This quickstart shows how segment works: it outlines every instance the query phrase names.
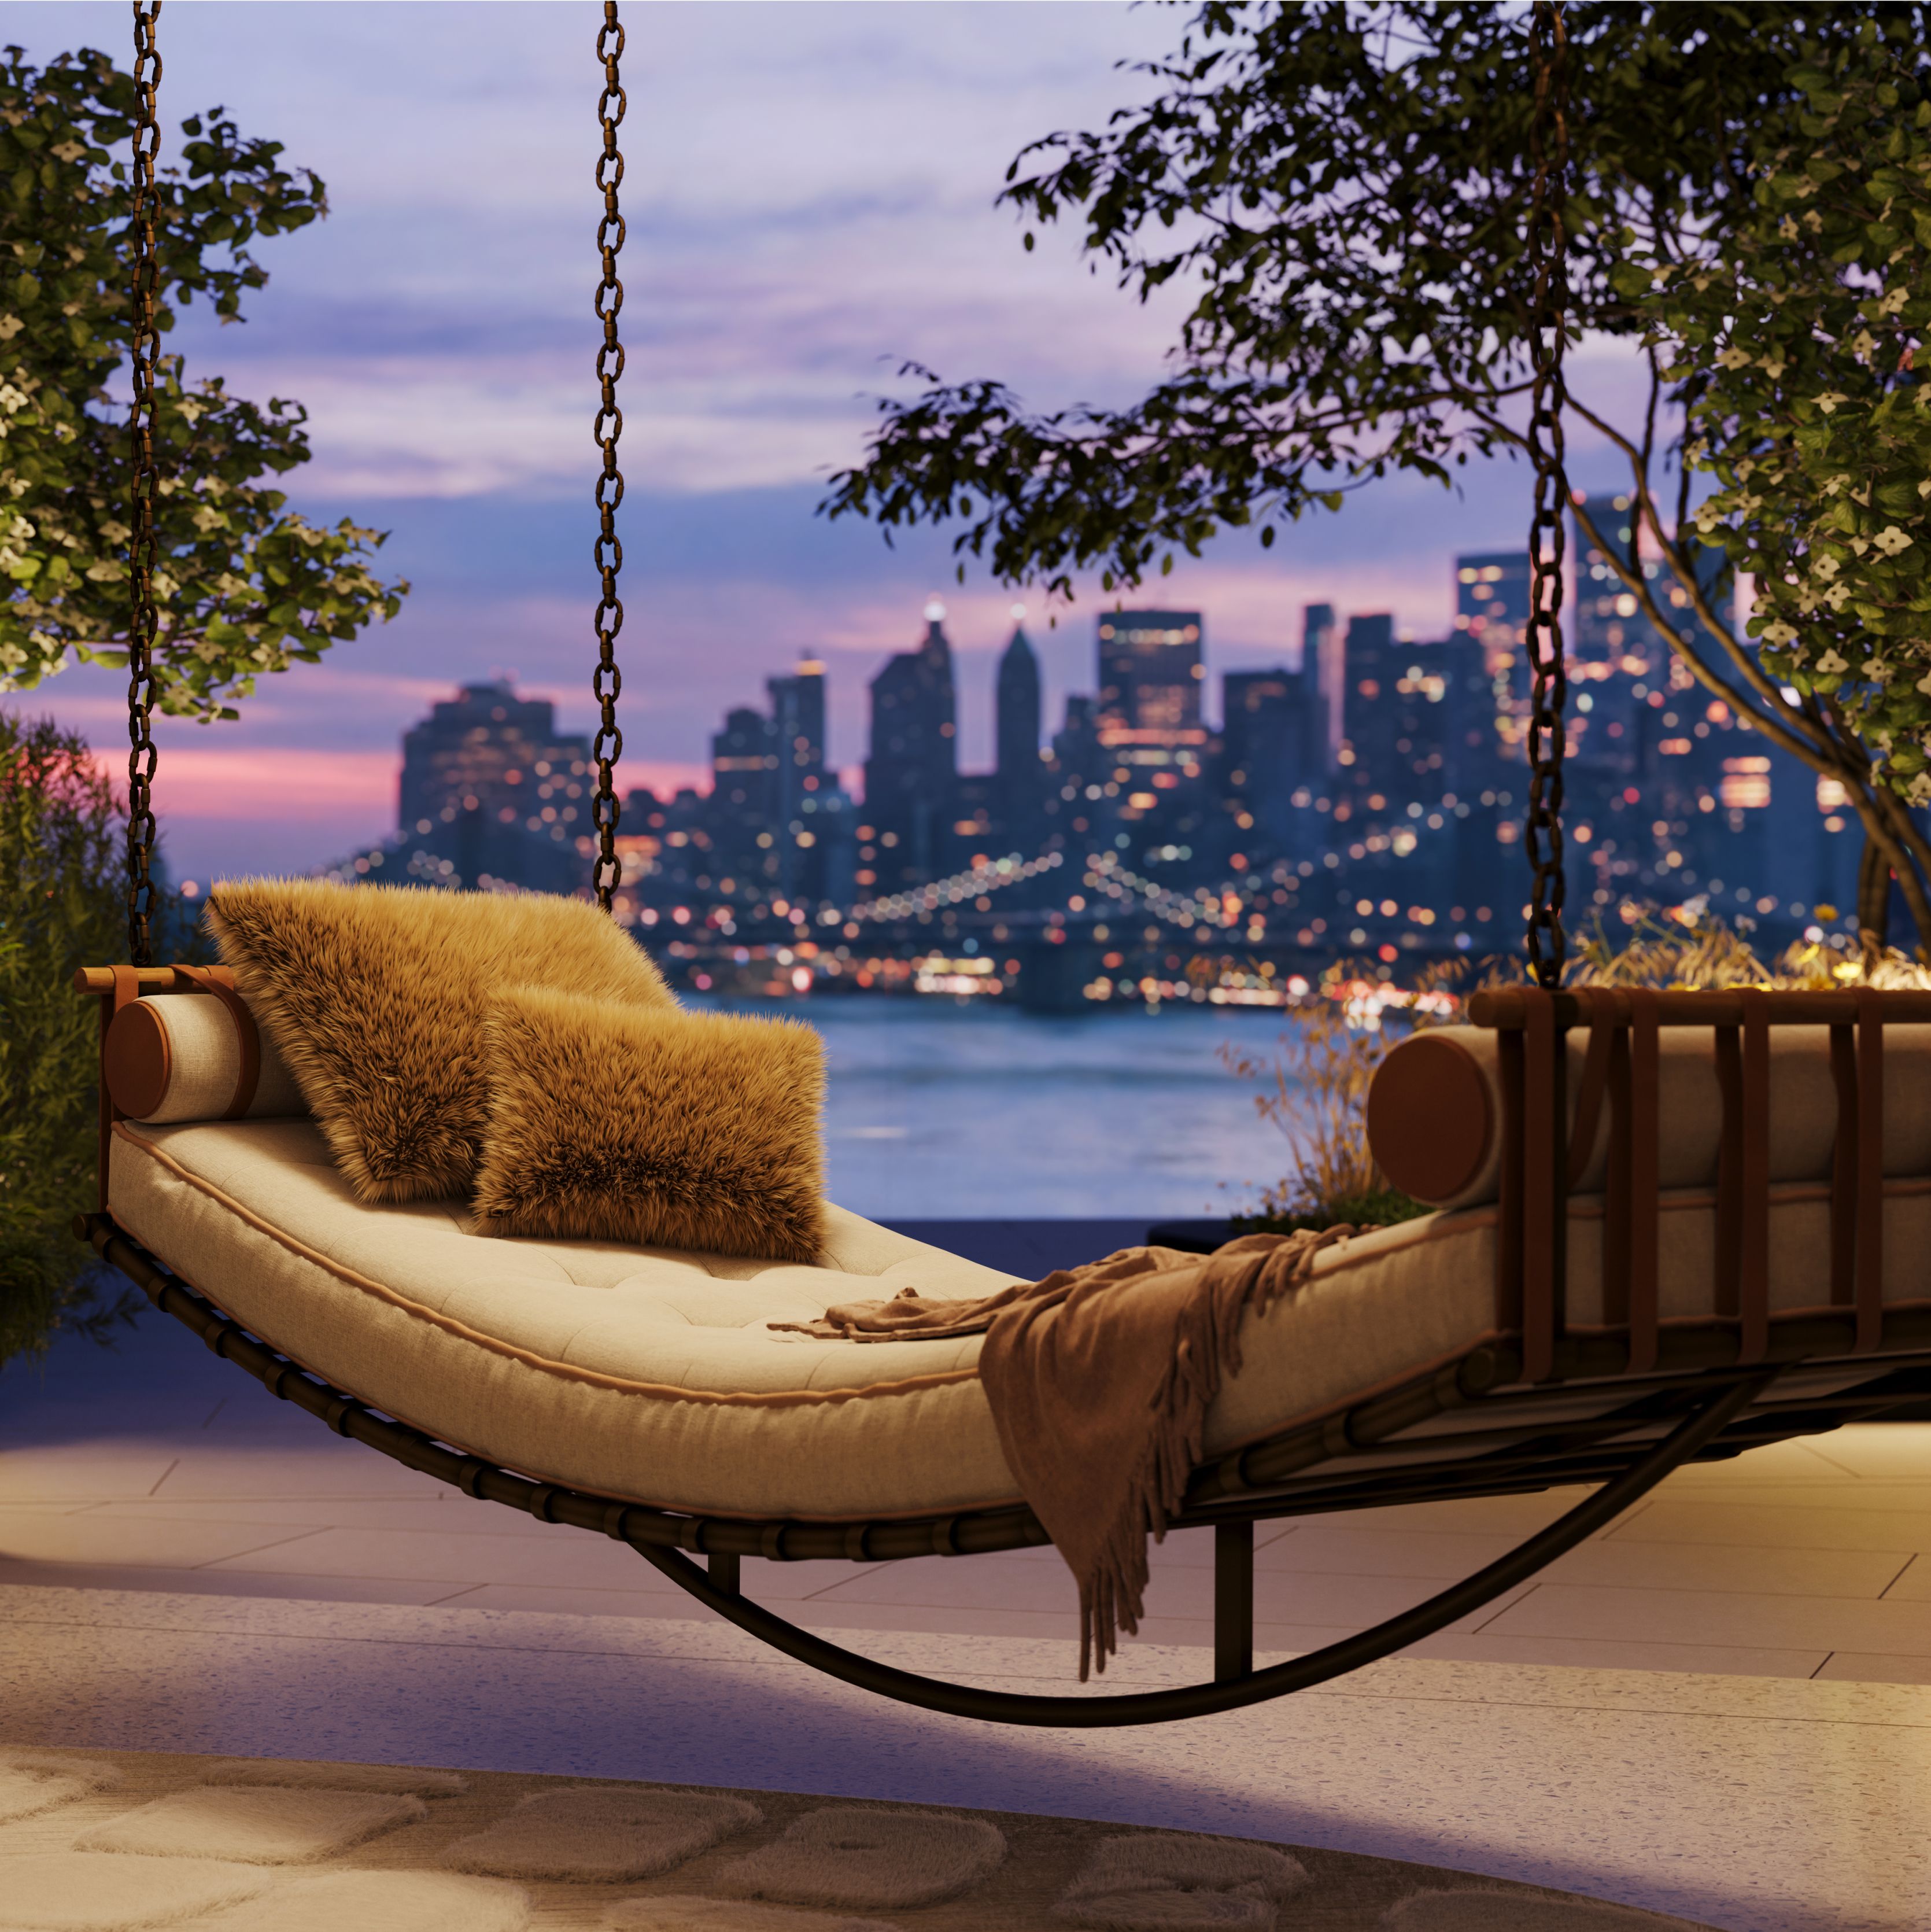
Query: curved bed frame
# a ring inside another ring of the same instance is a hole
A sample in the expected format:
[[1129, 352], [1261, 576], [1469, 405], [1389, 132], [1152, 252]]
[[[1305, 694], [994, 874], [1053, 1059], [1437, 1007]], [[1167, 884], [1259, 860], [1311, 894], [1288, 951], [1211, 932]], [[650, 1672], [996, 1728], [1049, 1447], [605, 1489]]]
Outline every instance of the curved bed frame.
[[[544, 1481], [437, 1441], [313, 1375], [240, 1327], [102, 1212], [77, 1221], [75, 1232], [210, 1347], [337, 1431], [475, 1496], [625, 1541], [685, 1592], [761, 1641], [826, 1674], [906, 1703], [988, 1721], [1083, 1728], [1164, 1721], [1245, 1707], [1339, 1676], [1424, 1638], [1495, 1598], [1602, 1528], [1678, 1467], [1923, 1402], [1931, 1393], [1931, 1298], [1882, 1299], [1884, 1024], [1931, 1020], [1931, 993], [1549, 993], [1528, 987], [1476, 996], [1469, 1018], [1501, 1033], [1502, 1162], [1495, 1330], [1446, 1367], [1232, 1452], [1196, 1469], [1174, 1526], [1215, 1528], [1215, 1676], [1212, 1682], [1144, 1693], [1038, 1696], [925, 1679], [850, 1652], [749, 1600], [739, 1590], [742, 1558], [878, 1561], [1000, 1552], [1050, 1540], [1024, 1507], [906, 1520], [755, 1520], [679, 1513]], [[1494, 1564], [1372, 1629], [1267, 1670], [1252, 1667], [1252, 1525], [1270, 1518], [1593, 1484], [1598, 1490]], [[1840, 1112], [1831, 1192], [1831, 1301], [1827, 1306], [1772, 1314], [1767, 1303], [1768, 1027], [1828, 1025]], [[1658, 1318], [1655, 1147], [1657, 1031], [1664, 1025], [1711, 1028], [1723, 1101], [1715, 1316], [1690, 1322]], [[1566, 1320], [1567, 1196], [1608, 1110], [1611, 1149], [1603, 1221], [1609, 1326], [1576, 1330]], [[1565, 1032], [1586, 1026], [1589, 1045], [1575, 1107], [1567, 1102]], [[208, 975], [149, 968], [138, 976], [154, 992], [205, 992]], [[112, 969], [88, 969], [81, 989], [112, 994]]]

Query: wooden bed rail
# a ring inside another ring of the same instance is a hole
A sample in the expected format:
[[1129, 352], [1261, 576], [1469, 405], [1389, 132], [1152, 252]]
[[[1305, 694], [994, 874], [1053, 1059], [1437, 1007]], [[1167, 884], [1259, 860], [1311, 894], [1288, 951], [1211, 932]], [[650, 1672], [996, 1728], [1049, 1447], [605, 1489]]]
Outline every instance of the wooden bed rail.
[[104, 997], [115, 992], [118, 974], [125, 978], [139, 992], [202, 990], [190, 972], [206, 970], [184, 968], [172, 965], [118, 968], [111, 966], [78, 968], [70, 982], [76, 994]]
[[[1767, 1023], [1775, 1025], [1855, 1024], [1862, 1006], [1875, 1000], [1888, 1023], [1931, 1023], [1931, 990], [1845, 988], [1816, 991], [1745, 988], [1702, 990], [1672, 989], [1651, 992], [1655, 1024], [1666, 1028], [1742, 1024], [1747, 1002], [1757, 1002]], [[1470, 997], [1467, 1009], [1469, 1024], [1489, 1030], [1522, 1030], [1540, 1002], [1551, 1002], [1558, 1026], [1586, 1025], [1601, 1003], [1626, 1001], [1637, 988], [1580, 988], [1553, 993], [1525, 986], [1478, 991]]]
[[[1558, 992], [1524, 986], [1477, 993], [1468, 1003], [1471, 1023], [1497, 1032], [1503, 1120], [1496, 1268], [1496, 1327], [1522, 1336], [1526, 1380], [1551, 1381], [1567, 1324], [1569, 1200], [1596, 1149], [1607, 1106], [1608, 1142], [1602, 1231], [1603, 1322], [1627, 1331], [1629, 1372], [1642, 1375], [1657, 1365], [1660, 1316], [1660, 1031], [1665, 1028], [1709, 1028], [1722, 1108], [1717, 1178], [1714, 1311], [1738, 1324], [1740, 1362], [1764, 1360], [1769, 1338], [1771, 1028], [1826, 1028], [1837, 1110], [1829, 1196], [1830, 1303], [1855, 1310], [1859, 1352], [1879, 1348], [1883, 1312], [1885, 1024], [1931, 1022], [1931, 992], [1850, 988], [1815, 992], [1584, 988]], [[1573, 1106], [1570, 1104], [1568, 1032], [1586, 1029], [1588, 1043]]]

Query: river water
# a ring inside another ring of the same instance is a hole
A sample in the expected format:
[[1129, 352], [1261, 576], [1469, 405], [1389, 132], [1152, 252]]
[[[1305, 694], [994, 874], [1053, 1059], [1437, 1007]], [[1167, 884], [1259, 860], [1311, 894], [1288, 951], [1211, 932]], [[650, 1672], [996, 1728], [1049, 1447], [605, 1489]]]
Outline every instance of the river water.
[[814, 1027], [826, 1042], [828, 1082], [826, 1126], [830, 1196], [873, 1219], [1171, 1217], [1227, 1214], [1248, 1204], [1260, 1185], [1278, 1180], [1289, 1165], [1285, 1141], [1255, 1113], [1252, 1086], [1236, 1081], [1216, 1057], [1225, 1043], [1265, 1052], [1288, 1023], [1279, 1010], [1114, 1010], [1062, 1018], [1027, 1013], [991, 1002], [853, 998], [811, 999], [782, 1006], [733, 1004], [733, 1011], [780, 1012]]

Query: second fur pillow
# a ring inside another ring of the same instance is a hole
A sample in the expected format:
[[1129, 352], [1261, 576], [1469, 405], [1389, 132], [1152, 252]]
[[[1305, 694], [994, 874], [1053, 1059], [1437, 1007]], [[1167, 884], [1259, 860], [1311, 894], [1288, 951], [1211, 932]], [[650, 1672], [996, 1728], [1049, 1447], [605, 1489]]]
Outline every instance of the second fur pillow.
[[474, 1204], [487, 1232], [586, 1238], [790, 1262], [816, 1262], [822, 1246], [823, 1044], [815, 1031], [796, 1023], [626, 1006], [562, 993], [524, 988], [493, 997], [484, 1017], [484, 1051], [490, 1100]]

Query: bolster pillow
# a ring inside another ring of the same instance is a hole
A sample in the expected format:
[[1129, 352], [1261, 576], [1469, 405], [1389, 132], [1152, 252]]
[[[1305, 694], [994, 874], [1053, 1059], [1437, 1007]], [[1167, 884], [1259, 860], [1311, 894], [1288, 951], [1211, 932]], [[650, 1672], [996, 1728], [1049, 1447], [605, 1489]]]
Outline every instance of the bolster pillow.
[[144, 997], [124, 1006], [111, 1022], [103, 1048], [103, 1068], [108, 1093], [117, 1111], [125, 1118], [156, 1124], [199, 1120], [299, 1115], [308, 1111], [290, 1072], [238, 997], [231, 1002], [206, 992]]
[[[1456, 1025], [1417, 1033], [1390, 1050], [1375, 1074], [1367, 1100], [1368, 1140], [1375, 1160], [1393, 1186], [1434, 1207], [1457, 1208], [1495, 1200], [1500, 1189], [1502, 1101], [1496, 1031]], [[1769, 1030], [1769, 1178], [1774, 1183], [1829, 1179], [1839, 1110], [1827, 1025], [1777, 1026]], [[1659, 1034], [1659, 1185], [1666, 1190], [1710, 1186], [1717, 1180], [1723, 1111], [1711, 1029], [1706, 1027], [1665, 1028]], [[1931, 1024], [1888, 1025], [1884, 1034], [1884, 1172], [1894, 1176], [1931, 1171]], [[1592, 1148], [1575, 1191], [1601, 1192], [1606, 1171], [1611, 1110], [1605, 1096]], [[1573, 1132], [1587, 1052], [1588, 1028], [1567, 1033], [1567, 1099]]]

